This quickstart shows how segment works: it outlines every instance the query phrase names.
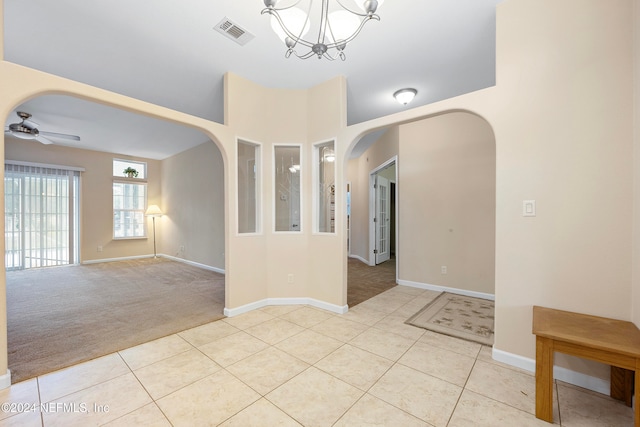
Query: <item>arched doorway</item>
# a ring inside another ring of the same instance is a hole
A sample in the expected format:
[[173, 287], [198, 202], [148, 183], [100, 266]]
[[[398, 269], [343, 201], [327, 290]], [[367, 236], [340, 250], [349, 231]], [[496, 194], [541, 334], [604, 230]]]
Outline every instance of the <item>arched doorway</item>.
[[373, 192], [370, 176], [393, 156], [397, 156], [397, 183], [398, 229], [396, 254], [398, 265], [396, 284], [428, 289], [445, 289], [493, 298], [495, 290], [495, 137], [490, 125], [482, 118], [472, 113], [455, 111], [441, 114], [391, 127], [356, 158], [349, 160], [347, 179], [350, 183], [350, 257], [370, 265], [375, 265], [373, 223], [375, 204], [369, 194]]
[[[119, 239], [114, 230], [113, 214], [115, 207], [115, 180], [133, 182], [130, 178], [116, 178], [115, 159], [126, 159], [143, 164], [148, 174], [140, 177], [140, 182], [135, 184], [145, 188], [146, 204], [159, 204], [166, 215], [159, 220], [158, 252], [167, 258], [215, 271], [224, 272], [225, 233], [224, 190], [224, 164], [223, 153], [208, 135], [197, 129], [63, 95], [43, 95], [20, 104], [16, 109], [30, 111], [43, 129], [58, 131], [63, 130], [83, 135], [81, 141], [65, 142], [52, 137], [53, 144], [43, 145], [36, 141], [25, 141], [5, 134], [5, 157], [25, 164], [36, 163], [50, 166], [59, 165], [74, 165], [83, 170], [81, 200], [79, 205], [80, 227], [80, 262], [84, 264], [120, 260], [133, 260], [149, 256], [153, 242], [149, 235], [132, 239]], [[220, 318], [224, 307], [224, 277], [216, 296]], [[171, 147], [162, 154], [167, 135], [186, 144], [180, 147]], [[138, 324], [125, 314], [114, 317], [116, 325]], [[9, 289], [7, 305], [9, 329], [12, 325], [11, 311], [12, 297]], [[73, 326], [62, 327], [57, 323], [59, 333], [72, 336]], [[10, 329], [9, 334], [9, 366], [11, 370], [13, 349]], [[46, 285], [52, 274], [41, 274], [39, 284]], [[145, 138], [140, 144], [136, 144], [137, 129], [142, 130]], [[84, 360], [76, 357], [64, 357], [69, 364]], [[25, 379], [12, 369], [13, 382]], [[131, 280], [130, 287], [141, 286], [141, 280]], [[153, 339], [167, 334], [159, 329]], [[90, 316], [100, 317], [99, 307]], [[95, 358], [101, 354], [91, 353], [86, 358]], [[73, 316], [75, 324], [86, 323]], [[6, 122], [16, 121], [11, 113]], [[89, 121], [96, 129], [86, 127]], [[196, 320], [190, 327], [202, 324]], [[188, 141], [194, 134], [197, 140]], [[31, 330], [45, 330], [39, 326]], [[79, 347], [68, 343], [68, 348]], [[49, 112], [53, 104], [55, 113]], [[126, 347], [136, 343], [126, 342]], [[195, 218], [193, 212], [201, 213]], [[207, 258], [204, 253], [213, 255]]]

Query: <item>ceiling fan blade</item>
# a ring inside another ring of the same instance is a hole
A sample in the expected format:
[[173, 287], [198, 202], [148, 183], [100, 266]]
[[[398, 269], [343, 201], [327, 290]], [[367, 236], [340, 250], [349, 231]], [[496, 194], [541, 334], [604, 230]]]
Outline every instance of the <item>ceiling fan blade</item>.
[[35, 139], [41, 143], [44, 144], [51, 144], [54, 142], [44, 137], [39, 135]]
[[81, 141], [79, 136], [66, 134], [51, 132], [43, 131], [39, 131], [39, 134], [57, 138], [66, 139], [77, 141]]

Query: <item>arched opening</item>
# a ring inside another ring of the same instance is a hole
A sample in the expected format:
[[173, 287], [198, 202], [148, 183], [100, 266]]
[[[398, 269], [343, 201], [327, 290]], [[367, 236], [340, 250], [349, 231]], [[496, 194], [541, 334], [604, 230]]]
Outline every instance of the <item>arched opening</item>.
[[[5, 124], [20, 121], [14, 111], [25, 111], [33, 114], [32, 120], [43, 131], [77, 134], [82, 140], [76, 141], [50, 136], [51, 144], [17, 138], [5, 133], [4, 158], [22, 166], [52, 168], [66, 166], [81, 170], [78, 210], [79, 227], [71, 233], [79, 235], [78, 264], [92, 269], [79, 275], [80, 268], [45, 268], [40, 271], [7, 273], [7, 299], [9, 367], [14, 382], [158, 338], [223, 317], [226, 285], [222, 274], [225, 270], [225, 154], [208, 130], [172, 122], [66, 95], [42, 95], [20, 103], [6, 118]], [[115, 160], [142, 164], [147, 173], [135, 179], [122, 176], [115, 170]], [[153, 234], [151, 217], [145, 218], [144, 212], [133, 212], [127, 204], [137, 200], [135, 208], [143, 209], [152, 204], [159, 205], [164, 215], [154, 220], [158, 232]], [[144, 188], [144, 192], [123, 200], [125, 206], [117, 206], [116, 184]], [[43, 208], [35, 212], [20, 209], [19, 216], [38, 215], [40, 221], [48, 215], [54, 223], [59, 222]], [[47, 230], [29, 230], [36, 245], [48, 240]], [[115, 228], [123, 225], [141, 231], [142, 235], [119, 235]], [[59, 343], [57, 350], [39, 340], [39, 335]], [[47, 196], [56, 190], [38, 187], [37, 191]], [[113, 218], [124, 213], [132, 218], [117, 221]], [[86, 284], [85, 288], [73, 286], [74, 281]], [[155, 242], [159, 259], [153, 259]], [[30, 316], [28, 310], [36, 310], [39, 316]], [[191, 309], [189, 316], [179, 310]], [[82, 348], [90, 348], [90, 352], [82, 354]], [[56, 233], [70, 232], [62, 227]], [[181, 273], [167, 264], [180, 267]], [[25, 356], [24, 350], [32, 352], [32, 356]], [[203, 302], [201, 309], [193, 309]]]
[[[450, 111], [390, 127], [364, 149], [359, 149], [355, 143], [348, 152], [359, 152], [348, 161], [346, 179], [349, 184], [349, 268], [363, 270], [364, 282], [348, 272], [347, 293], [356, 304], [398, 284], [425, 289], [445, 289], [467, 295], [473, 295], [493, 299], [495, 295], [495, 239], [496, 173], [495, 137], [491, 127], [483, 118], [468, 112]], [[385, 273], [376, 260], [379, 251], [386, 248], [378, 246], [380, 237], [373, 231], [379, 228], [379, 222], [390, 218], [381, 217], [375, 198], [376, 185], [372, 178], [391, 164], [397, 167], [395, 199], [397, 218], [394, 224], [397, 232], [394, 242], [394, 252], [397, 269], [394, 276]], [[356, 297], [349, 286], [355, 283], [361, 294]], [[376, 278], [370, 280], [371, 286], [367, 289], [366, 276]]]

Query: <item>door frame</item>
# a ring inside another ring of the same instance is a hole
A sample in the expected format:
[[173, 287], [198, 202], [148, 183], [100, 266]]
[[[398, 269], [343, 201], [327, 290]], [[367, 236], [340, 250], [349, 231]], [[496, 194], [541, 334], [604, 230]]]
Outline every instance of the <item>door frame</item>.
[[[376, 265], [380, 264], [389, 260], [392, 246], [390, 240], [391, 235], [390, 231], [393, 225], [391, 224], [390, 219], [392, 216], [390, 211], [391, 205], [390, 201], [391, 195], [391, 190], [390, 186], [394, 183], [394, 179], [390, 179], [379, 173], [374, 175], [375, 184], [375, 188], [374, 192], [375, 196], [375, 246], [378, 250], [374, 252], [374, 261]], [[396, 167], [394, 165], [389, 167]]]
[[399, 228], [398, 219], [399, 202], [398, 179], [398, 156], [395, 155], [375, 168], [370, 171], [369, 176], [369, 249], [367, 259], [369, 266], [375, 266], [376, 257], [374, 252], [376, 245], [374, 216], [375, 218], [375, 189], [374, 187], [376, 175], [382, 170], [387, 168], [395, 164], [395, 177], [393, 181], [396, 185], [396, 200], [394, 210], [395, 217], [394, 226], [396, 231], [395, 236], [395, 252], [396, 274], [396, 282], [398, 278], [399, 245], [398, 243], [399, 237], [398, 226]]

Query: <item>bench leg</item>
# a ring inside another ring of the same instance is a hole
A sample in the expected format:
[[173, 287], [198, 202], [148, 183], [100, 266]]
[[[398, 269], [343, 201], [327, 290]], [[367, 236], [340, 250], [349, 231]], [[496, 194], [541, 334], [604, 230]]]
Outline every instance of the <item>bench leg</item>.
[[[553, 423], [553, 369], [554, 359], [553, 342], [551, 339], [538, 336], [536, 338], [536, 371], [535, 375], [536, 387], [536, 417], [542, 420]], [[638, 378], [636, 370], [636, 380]]]
[[635, 380], [634, 388], [635, 398], [635, 413], [634, 415], [635, 427], [640, 427], [640, 368], [640, 358], [636, 359]]
[[632, 407], [632, 401], [634, 378], [634, 371], [621, 368], [615, 366], [611, 366], [610, 396], [615, 399], [624, 402], [628, 407]]

